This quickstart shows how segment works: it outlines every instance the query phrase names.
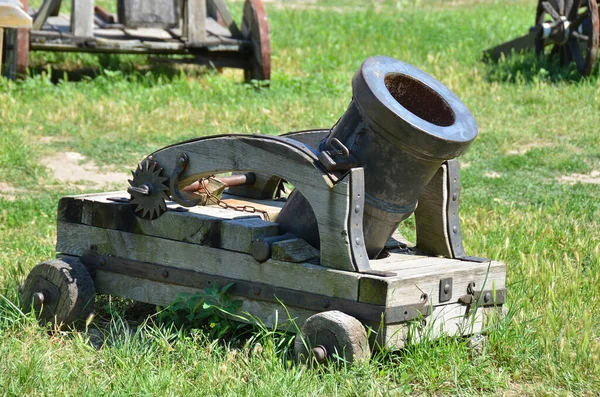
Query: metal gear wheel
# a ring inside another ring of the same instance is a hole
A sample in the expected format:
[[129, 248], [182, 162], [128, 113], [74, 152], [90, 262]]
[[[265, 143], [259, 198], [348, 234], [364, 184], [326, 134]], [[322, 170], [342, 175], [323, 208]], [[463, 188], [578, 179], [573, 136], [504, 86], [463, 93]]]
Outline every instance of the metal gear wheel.
[[132, 171], [133, 179], [128, 181], [131, 186], [127, 190], [131, 197], [130, 203], [136, 205], [135, 212], [138, 217], [149, 220], [158, 219], [167, 209], [165, 200], [169, 200], [168, 191], [169, 189], [167, 184], [168, 178], [163, 176], [163, 169], [158, 166], [157, 162], [150, 159], [146, 159], [140, 163], [135, 171]]

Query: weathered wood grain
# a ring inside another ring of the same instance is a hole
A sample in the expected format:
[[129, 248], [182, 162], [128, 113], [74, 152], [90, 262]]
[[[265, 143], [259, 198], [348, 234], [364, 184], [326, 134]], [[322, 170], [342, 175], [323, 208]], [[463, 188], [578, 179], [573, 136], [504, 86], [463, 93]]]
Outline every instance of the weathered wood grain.
[[242, 280], [264, 283], [275, 286], [352, 300], [358, 300], [358, 281], [360, 277], [359, 273], [341, 271], [307, 263], [297, 264], [270, 259], [260, 264], [251, 255], [177, 241], [78, 224], [73, 224], [59, 221], [57, 233], [57, 252], [80, 257], [94, 245], [98, 253], [139, 261], [159, 264], [197, 271]]
[[279, 235], [278, 224], [271, 222], [264, 221], [259, 218], [252, 218], [250, 219], [240, 219], [225, 221], [221, 223], [221, 231], [220, 233], [221, 247], [228, 250], [246, 253], [251, 253], [251, 246], [253, 241], [261, 237], [267, 237]]
[[447, 169], [447, 165], [443, 164], [423, 191], [418, 201], [418, 206], [415, 212], [415, 217], [417, 240], [417, 247], [425, 252], [435, 255], [441, 255], [447, 257], [453, 257], [448, 232], [447, 201], [448, 200]]
[[119, 22], [127, 27], [132, 28], [142, 27], [147, 28], [170, 28], [178, 26], [179, 22], [179, 1], [175, 0], [118, 0], [117, 5]]
[[[387, 278], [364, 278], [360, 280], [359, 295], [359, 301], [367, 303], [384, 304], [389, 307], [393, 306], [419, 303], [423, 294], [427, 294], [430, 304], [436, 306], [440, 304], [439, 298], [440, 294], [440, 280], [452, 277], [452, 296], [450, 300], [443, 303], [456, 303], [461, 296], [466, 295], [468, 285], [473, 282], [475, 291], [498, 289], [504, 289], [506, 285], [506, 268], [503, 263], [494, 261], [487, 263], [467, 262], [449, 259], [430, 257], [432, 258], [416, 260], [425, 265], [425, 266], [401, 270], [395, 269], [396, 276]], [[399, 262], [400, 266], [408, 262]]]
[[242, 38], [242, 34], [234, 20], [228, 8], [223, 0], [210, 0], [218, 12], [224, 24], [229, 30], [232, 36], [238, 38]]
[[72, 0], [71, 24], [72, 30], [74, 36], [87, 38], [88, 37], [93, 37], [94, 17], [94, 0]]
[[444, 335], [452, 336], [467, 335], [479, 332], [482, 330], [488, 318], [498, 313], [501, 309], [492, 307], [484, 308], [479, 308], [476, 313], [465, 316], [467, 312], [467, 307], [457, 304], [450, 304], [435, 307], [431, 315], [423, 319], [420, 323], [416, 321], [411, 324], [399, 324], [386, 326], [383, 331], [378, 334], [378, 339], [387, 347], [403, 348], [409, 343], [417, 343], [421, 341], [432, 340]]
[[283, 261], [296, 263], [300, 263], [319, 258], [320, 252], [304, 240], [300, 239], [293, 239], [289, 240], [279, 241], [272, 244], [272, 253], [271, 258]]
[[[172, 285], [121, 274], [97, 271], [94, 280], [97, 293], [112, 295], [161, 306], [169, 306], [180, 294], [189, 295], [202, 292], [202, 290], [188, 287]], [[253, 322], [258, 319], [269, 328], [276, 326], [280, 329], [295, 333], [302, 323], [310, 316], [317, 312], [291, 306], [284, 307], [280, 304], [249, 299], [233, 295], [229, 299], [242, 301], [242, 303], [234, 320], [246, 322]]]
[[207, 36], [206, 27], [206, 21], [207, 13], [205, 0], [184, 0], [184, 6], [183, 35], [186, 37], [186, 47], [197, 47], [205, 45]]
[[48, 18], [51, 14], [56, 8], [56, 7], [60, 7], [61, 0], [45, 0], [36, 15], [34, 19], [32, 24], [31, 29], [38, 30], [42, 28]]
[[152, 158], [159, 163], [167, 175], [172, 175], [177, 160], [181, 153], [186, 153], [191, 160], [181, 178], [180, 186], [186, 186], [195, 180], [209, 175], [233, 171], [246, 172], [259, 171], [278, 176], [288, 181], [303, 194], [310, 204], [316, 216], [320, 236], [321, 264], [330, 267], [354, 271], [355, 267], [349, 240], [348, 225], [350, 195], [349, 176], [334, 185], [329, 175], [321, 166], [315, 154], [303, 145], [298, 145], [295, 141], [266, 136], [228, 135], [201, 139], [164, 148], [152, 154]]

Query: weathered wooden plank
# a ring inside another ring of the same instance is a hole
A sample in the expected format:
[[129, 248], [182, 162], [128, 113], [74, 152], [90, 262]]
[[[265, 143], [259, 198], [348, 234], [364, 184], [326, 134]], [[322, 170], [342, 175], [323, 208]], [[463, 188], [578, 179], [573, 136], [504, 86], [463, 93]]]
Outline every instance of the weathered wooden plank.
[[73, 0], [72, 5], [71, 20], [71, 24], [73, 35], [77, 37], [93, 37], [94, 15], [94, 0]]
[[131, 28], [127, 28], [122, 30], [127, 35], [133, 38], [136, 38], [142, 40], [146, 39], [163, 40], [173, 40], [172, 36], [164, 29], [152, 28], [137, 28], [135, 29]]
[[186, 38], [186, 45], [189, 47], [197, 47], [202, 46], [205, 44], [207, 36], [206, 27], [206, 19], [207, 15], [206, 8], [206, 2], [203, 0], [184, 0], [184, 8], [185, 14], [183, 24], [183, 34]]
[[[113, 295], [161, 306], [167, 306], [182, 294], [189, 295], [202, 292], [202, 290], [188, 287], [172, 285], [121, 274], [97, 271], [94, 280], [97, 293]], [[277, 325], [279, 329], [283, 329], [295, 333], [301, 324], [310, 316], [317, 312], [291, 306], [284, 307], [280, 304], [249, 299], [237, 296], [230, 296], [231, 300], [240, 300], [242, 304], [238, 311], [239, 315], [233, 319], [240, 321], [251, 322], [258, 319], [269, 328]]]
[[[254, 208], [257, 210], [266, 212], [269, 220], [274, 221], [281, 210], [281, 209], [285, 204], [285, 200], [261, 200], [250, 198], [244, 197], [243, 200], [238, 197], [225, 193], [222, 197], [221, 201], [231, 206], [249, 206]], [[257, 212], [258, 214], [263, 215]]]
[[417, 246], [421, 249], [434, 255], [442, 255], [446, 257], [453, 257], [448, 233], [447, 202], [448, 198], [447, 171], [447, 165], [443, 164], [425, 188], [419, 198], [417, 209], [415, 211], [415, 218], [417, 238]]
[[119, 22], [129, 28], [171, 28], [177, 26], [179, 22], [179, 2], [176, 0], [118, 0], [117, 5]]
[[430, 316], [424, 318], [422, 322], [416, 321], [411, 324], [397, 324], [385, 326], [384, 331], [378, 334], [378, 339], [387, 347], [403, 348], [409, 343], [417, 343], [421, 341], [430, 340], [446, 335], [451, 336], [470, 335], [481, 331], [489, 318], [499, 313], [501, 309], [492, 307], [483, 308], [479, 308], [476, 313], [472, 313], [466, 317], [468, 307], [458, 304], [442, 305], [435, 308]]
[[272, 246], [272, 253], [271, 257], [274, 259], [289, 262], [300, 263], [319, 258], [319, 251], [313, 247], [304, 240], [300, 239], [293, 239], [289, 240], [274, 242]]
[[[74, 223], [82, 223], [87, 225], [199, 244], [249, 253], [251, 241], [260, 237], [276, 235], [278, 230], [277, 224], [261, 220], [262, 213], [254, 212], [236, 211], [232, 209], [225, 209], [215, 205], [207, 206], [198, 206], [185, 209], [172, 201], [167, 204], [169, 210], [157, 219], [151, 221], [135, 217], [134, 206], [127, 203], [128, 194], [124, 192], [109, 192], [111, 193], [68, 197], [60, 199], [58, 220]], [[270, 213], [275, 217], [279, 207], [236, 200], [232, 201], [226, 200], [231, 205], [252, 205], [259, 209], [276, 209]], [[268, 200], [264, 203], [275, 203], [280, 206], [280, 202]], [[116, 203], [115, 200], [124, 200]]]
[[253, 241], [261, 237], [267, 237], [279, 235], [278, 224], [271, 222], [264, 221], [259, 218], [251, 218], [249, 219], [240, 219], [225, 221], [221, 223], [220, 239], [221, 241], [221, 248], [233, 251], [247, 253], [251, 253], [251, 246]]
[[231, 33], [231, 35], [238, 38], [242, 38], [242, 34], [234, 20], [228, 8], [223, 0], [210, 0], [217, 10], [223, 22], [227, 27]]
[[213, 35], [231, 38], [242, 39], [241, 37], [233, 36], [228, 28], [220, 24], [213, 18], [210, 17], [206, 19], [206, 26], [207, 34], [212, 34]]
[[358, 297], [358, 281], [360, 277], [359, 273], [341, 271], [307, 263], [293, 264], [271, 259], [259, 264], [251, 255], [193, 244], [84, 225], [72, 224], [58, 221], [57, 252], [75, 256], [82, 256], [93, 244], [99, 253], [143, 262], [147, 262], [207, 273], [242, 280], [265, 283], [270, 285], [356, 301]]
[[56, 7], [60, 7], [61, 0], [45, 0], [42, 5], [35, 17], [32, 24], [32, 29], [37, 30], [41, 29], [50, 15], [56, 8]]
[[[389, 307], [411, 304], [418, 304], [426, 293], [430, 305], [436, 306], [440, 304], [453, 303], [457, 302], [460, 297], [467, 294], [467, 289], [470, 283], [474, 283], [474, 291], [498, 289], [504, 289], [506, 280], [506, 269], [504, 264], [500, 262], [493, 262], [486, 264], [472, 262], [454, 263], [447, 259], [437, 258], [431, 258], [431, 266], [418, 269], [411, 269], [403, 274], [399, 272], [397, 276], [388, 278], [361, 279], [359, 289], [359, 301], [374, 304], [383, 304]], [[449, 300], [440, 303], [440, 283], [441, 279], [452, 279], [452, 294]]]
[[[278, 176], [290, 182], [309, 202], [316, 216], [320, 236], [321, 262], [324, 266], [348, 270], [355, 270], [352, 249], [349, 239], [348, 222], [350, 211], [350, 174], [334, 185], [329, 175], [321, 166], [315, 154], [303, 145], [298, 145], [293, 141], [275, 137], [238, 135], [229, 135], [201, 139], [164, 148], [152, 154], [153, 159], [165, 170], [166, 174], [171, 174], [181, 153], [185, 152], [191, 159], [181, 178], [181, 185], [186, 186], [201, 177], [217, 173], [232, 171], [244, 172], [259, 171]], [[351, 172], [358, 172], [357, 168]]]

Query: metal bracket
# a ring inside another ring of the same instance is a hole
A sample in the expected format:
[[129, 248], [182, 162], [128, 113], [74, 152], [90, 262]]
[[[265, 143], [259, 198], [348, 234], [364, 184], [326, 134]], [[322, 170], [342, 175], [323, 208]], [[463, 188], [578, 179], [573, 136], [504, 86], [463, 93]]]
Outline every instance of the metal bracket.
[[321, 151], [318, 155], [319, 160], [328, 171], [346, 171], [354, 167], [358, 166], [358, 162], [351, 154], [348, 148], [336, 138], [331, 138], [327, 140], [327, 146], [331, 147], [331, 150]]
[[192, 207], [197, 205], [200, 203], [200, 199], [189, 199], [184, 196], [179, 189], [180, 175], [184, 172], [187, 167], [189, 163], [189, 156], [185, 153], [181, 153], [178, 158], [176, 165], [170, 178], [169, 179], [170, 183], [169, 186], [171, 194], [173, 200], [179, 204], [184, 207]]
[[452, 298], [452, 294], [453, 280], [452, 278], [445, 278], [440, 280], [439, 293], [439, 301], [440, 303], [448, 301]]
[[397, 275], [392, 272], [376, 271], [371, 268], [369, 260], [364, 243], [363, 226], [364, 198], [365, 200], [364, 183], [364, 172], [362, 168], [353, 168], [350, 173], [350, 201], [349, 205], [350, 211], [348, 218], [348, 227], [350, 247], [355, 267], [359, 273], [376, 275], [386, 277]]
[[472, 293], [468, 293], [462, 296], [457, 301], [462, 304], [467, 306], [475, 304], [480, 307], [484, 307], [493, 306], [503, 305], [505, 302], [506, 289], [498, 289], [496, 290], [473, 291]]
[[425, 299], [422, 303], [399, 306], [387, 309], [385, 313], [385, 324], [393, 324], [406, 322], [426, 317], [430, 315], [432, 311], [432, 307], [429, 300]]

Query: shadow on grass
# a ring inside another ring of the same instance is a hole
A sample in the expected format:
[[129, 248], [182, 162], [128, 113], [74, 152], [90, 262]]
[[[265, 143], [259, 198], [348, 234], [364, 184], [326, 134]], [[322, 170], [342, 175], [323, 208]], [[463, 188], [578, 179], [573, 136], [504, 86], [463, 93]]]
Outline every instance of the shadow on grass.
[[[486, 77], [489, 82], [496, 82], [522, 84], [537, 83], [541, 82], [554, 83], [564, 82], [575, 83], [587, 79], [581, 76], [574, 63], [563, 66], [560, 65], [557, 58], [544, 57], [538, 58], [533, 51], [521, 53], [515, 53], [507, 57], [502, 57], [498, 62], [486, 61]], [[597, 75], [597, 67], [588, 78], [596, 79]]]
[[47, 53], [31, 61], [30, 70], [30, 76], [47, 75], [52, 83], [56, 84], [62, 81], [76, 82], [93, 79], [105, 75], [119, 75], [126, 80], [135, 80], [141, 77], [146, 78], [151, 76], [155, 78], [168, 81], [184, 74], [191, 77], [198, 77], [218, 71], [218, 69], [192, 63], [194, 58], [184, 57], [168, 56], [149, 58], [145, 56], [137, 55], [105, 54], [65, 54]]

